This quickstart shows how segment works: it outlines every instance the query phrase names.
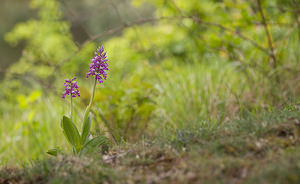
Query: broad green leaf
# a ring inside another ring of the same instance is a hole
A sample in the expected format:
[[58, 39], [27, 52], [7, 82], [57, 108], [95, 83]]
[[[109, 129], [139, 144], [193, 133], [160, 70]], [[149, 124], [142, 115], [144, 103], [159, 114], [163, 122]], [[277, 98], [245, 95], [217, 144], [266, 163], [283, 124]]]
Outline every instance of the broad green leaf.
[[91, 153], [97, 150], [98, 147], [99, 149], [99, 146], [106, 145], [110, 145], [110, 142], [108, 138], [103, 136], [99, 136], [97, 137], [96, 137], [88, 141], [83, 147], [80, 153], [81, 154], [86, 154]]
[[88, 139], [90, 131], [91, 123], [92, 117], [91, 119], [91, 115], [89, 112], [89, 116], [85, 119], [84, 120], [82, 131], [81, 136], [81, 144], [84, 145]]
[[80, 142], [80, 136], [78, 131], [76, 127], [72, 121], [71, 120], [71, 119], [65, 116], [63, 116], [62, 125], [63, 130], [65, 135], [67, 139], [70, 143], [71, 144], [76, 148], [79, 148]]

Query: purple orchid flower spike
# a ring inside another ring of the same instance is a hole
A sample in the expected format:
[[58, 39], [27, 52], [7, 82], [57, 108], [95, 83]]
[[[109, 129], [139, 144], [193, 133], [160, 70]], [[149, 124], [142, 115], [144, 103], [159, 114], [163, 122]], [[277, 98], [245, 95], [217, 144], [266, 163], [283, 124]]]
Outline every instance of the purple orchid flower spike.
[[104, 47], [102, 46], [97, 49], [97, 52], [95, 52], [95, 56], [90, 60], [93, 61], [89, 64], [90, 68], [88, 73], [87, 74], [87, 78], [91, 76], [95, 76], [95, 79], [100, 82], [98, 83], [103, 83], [103, 80], [106, 80], [107, 76], [107, 72], [105, 71], [109, 70], [108, 67], [107, 61], [110, 61], [108, 60], [107, 59], [106, 52], [104, 52]]
[[70, 95], [72, 96], [70, 97], [76, 97], [76, 96], [80, 97], [79, 86], [78, 87], [76, 80], [75, 82], [76, 78], [75, 76], [74, 78], [70, 80], [71, 79], [65, 79], [65, 84], [64, 82], [65, 90], [63, 93], [63, 94], [62, 98], [65, 99], [65, 96]]

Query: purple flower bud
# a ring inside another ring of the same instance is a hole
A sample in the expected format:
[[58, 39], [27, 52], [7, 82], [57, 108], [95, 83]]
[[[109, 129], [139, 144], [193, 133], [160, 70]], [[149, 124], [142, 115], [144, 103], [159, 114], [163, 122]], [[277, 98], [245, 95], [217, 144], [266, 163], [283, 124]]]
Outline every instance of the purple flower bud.
[[110, 60], [107, 60], [106, 52], [104, 52], [104, 47], [102, 46], [98, 48], [97, 47], [97, 52], [95, 52], [95, 55], [92, 60], [91, 58], [91, 63], [89, 64], [90, 68], [88, 73], [87, 74], [87, 78], [92, 75], [93, 76], [95, 76], [95, 79], [99, 81], [99, 83], [103, 83], [103, 79], [106, 80], [107, 76], [107, 72], [105, 71], [109, 70], [108, 68], [108, 64], [106, 63]]
[[63, 98], [64, 100], [65, 96], [70, 95], [73, 97], [77, 97], [76, 96], [80, 97], [79, 89], [79, 85], [78, 87], [76, 80], [75, 82], [76, 77], [75, 76], [72, 80], [66, 79], [64, 84], [65, 90], [63, 93], [62, 99]]

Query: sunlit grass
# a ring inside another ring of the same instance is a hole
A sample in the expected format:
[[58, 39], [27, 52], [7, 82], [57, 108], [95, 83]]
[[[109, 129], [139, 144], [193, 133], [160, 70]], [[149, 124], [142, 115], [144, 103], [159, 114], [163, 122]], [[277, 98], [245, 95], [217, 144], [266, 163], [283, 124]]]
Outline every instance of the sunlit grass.
[[[33, 100], [21, 107], [17, 107], [9, 112], [9, 115], [4, 115], [2, 121], [0, 130], [2, 139], [0, 147], [1, 153], [0, 159], [2, 164], [4, 163], [15, 164], [20, 164], [24, 162], [29, 162], [36, 159], [45, 158], [46, 152], [44, 151], [56, 145], [66, 146], [67, 144], [63, 139], [63, 135], [60, 128], [60, 119], [58, 118], [64, 111], [64, 102], [59, 99], [59, 103], [52, 103], [60, 97], [49, 98], [47, 97], [38, 96]], [[19, 99], [26, 101], [30, 97], [26, 97], [23, 99]]]

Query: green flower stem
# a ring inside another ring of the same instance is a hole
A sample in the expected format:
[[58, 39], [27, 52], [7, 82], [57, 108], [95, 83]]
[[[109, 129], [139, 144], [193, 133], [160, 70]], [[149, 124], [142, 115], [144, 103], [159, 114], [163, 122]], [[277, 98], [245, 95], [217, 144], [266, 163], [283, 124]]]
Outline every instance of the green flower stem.
[[92, 92], [92, 96], [91, 96], [89, 104], [86, 109], [84, 116], [84, 122], [86, 120], [91, 109], [91, 105], [92, 106], [95, 94], [96, 84], [97, 81], [96, 78], [95, 79]]
[[72, 121], [72, 86], [71, 88], [70, 101], [70, 118]]
[[72, 121], [72, 95], [70, 95], [70, 118]]

